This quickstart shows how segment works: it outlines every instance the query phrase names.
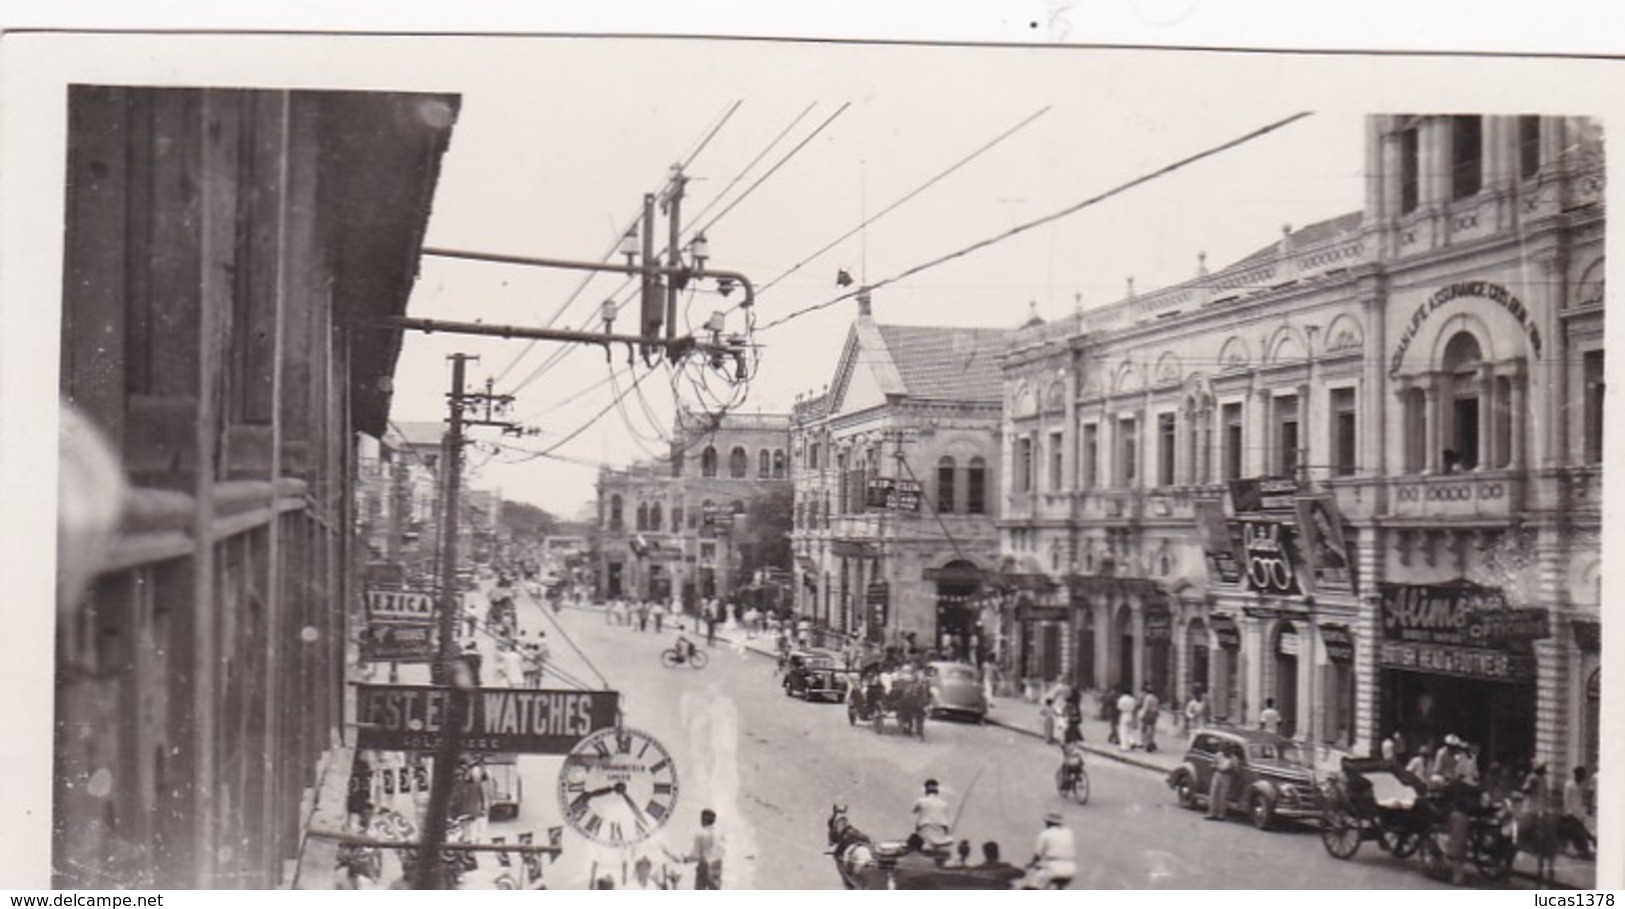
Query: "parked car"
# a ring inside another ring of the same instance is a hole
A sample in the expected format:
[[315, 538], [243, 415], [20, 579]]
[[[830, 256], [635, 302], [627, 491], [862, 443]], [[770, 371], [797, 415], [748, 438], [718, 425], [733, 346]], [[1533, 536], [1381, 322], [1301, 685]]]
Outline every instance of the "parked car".
[[794, 697], [798, 696], [808, 700], [826, 700], [839, 703], [846, 700], [849, 684], [840, 666], [840, 658], [832, 652], [812, 649], [801, 649], [790, 652], [783, 684], [786, 695]]
[[968, 664], [944, 661], [928, 663], [924, 674], [929, 687], [930, 699], [928, 715], [935, 717], [946, 715], [961, 716], [984, 722], [989, 708], [984, 686], [977, 668]]
[[1244, 810], [1257, 828], [1268, 829], [1279, 819], [1307, 819], [1321, 816], [1322, 800], [1309, 756], [1293, 740], [1268, 732], [1231, 727], [1210, 727], [1197, 730], [1180, 765], [1166, 779], [1182, 806], [1194, 810], [1206, 806], [1216, 757], [1222, 748], [1238, 747], [1241, 754], [1226, 811]]
[[518, 817], [522, 795], [522, 783], [517, 764], [518, 754], [499, 753], [486, 755], [481, 764], [486, 776], [485, 781], [487, 810], [488, 818], [498, 820]]

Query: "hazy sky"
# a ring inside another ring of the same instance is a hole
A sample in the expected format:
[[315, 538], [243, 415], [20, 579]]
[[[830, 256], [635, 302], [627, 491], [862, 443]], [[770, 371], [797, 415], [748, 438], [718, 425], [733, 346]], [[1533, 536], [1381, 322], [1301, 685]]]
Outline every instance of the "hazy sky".
[[[761, 295], [758, 323], [837, 296], [837, 269], [878, 280], [1060, 209], [1304, 108], [1288, 93], [1235, 104], [1236, 84], [1270, 79], [1264, 61], [1170, 54], [1151, 67], [1141, 54], [1020, 49], [914, 48], [646, 40], [491, 41], [445, 74], [440, 87], [463, 93], [463, 106], [445, 162], [428, 236], [429, 246], [598, 261], [636, 214], [643, 192], [661, 189], [669, 166], [686, 157], [736, 100], [741, 105], [694, 160], [684, 222], [707, 223], [834, 114], [833, 120], [707, 231], [714, 267], [743, 271], [762, 286], [1036, 113], [1046, 111], [995, 146]], [[1066, 218], [875, 292], [875, 317], [896, 323], [1015, 326], [1034, 303], [1045, 318], [1121, 299], [1130, 275], [1141, 292], [1193, 276], [1200, 251], [1214, 268], [1274, 241], [1282, 229], [1353, 210], [1360, 205], [1363, 121], [1357, 110], [1325, 112]], [[599, 348], [579, 347], [538, 375], [559, 344], [409, 335], [398, 374], [395, 419], [441, 419], [452, 350], [479, 354], [469, 377], [518, 398], [513, 414], [541, 432], [513, 445], [539, 451], [590, 420], [629, 380], [623, 350], [616, 353], [617, 387]], [[663, 450], [675, 394], [664, 370], [557, 453], [573, 461], [474, 451], [475, 482], [568, 515], [592, 496], [593, 463], [622, 464]], [[583, 273], [425, 259], [411, 314], [531, 325], [596, 326], [598, 305], [623, 285], [619, 276], [597, 277], [566, 307]], [[745, 408], [778, 411], [829, 381], [856, 307], [850, 300], [759, 335], [765, 350]], [[706, 291], [686, 305], [697, 323], [722, 302]], [[795, 127], [750, 170], [744, 169], [793, 123]], [[629, 328], [635, 303], [616, 324]]]

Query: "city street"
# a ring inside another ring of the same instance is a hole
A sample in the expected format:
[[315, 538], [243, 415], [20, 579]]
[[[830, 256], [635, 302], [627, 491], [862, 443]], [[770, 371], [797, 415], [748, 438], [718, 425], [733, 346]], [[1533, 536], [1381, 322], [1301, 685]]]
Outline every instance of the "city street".
[[[936, 777], [959, 818], [955, 833], [976, 846], [989, 839], [999, 842], [1007, 860], [1025, 861], [1047, 810], [1059, 808], [1078, 837], [1081, 871], [1074, 888], [1212, 887], [1379, 888], [1435, 886], [1415, 868], [1367, 846], [1352, 862], [1328, 856], [1311, 828], [1260, 833], [1239, 820], [1207, 824], [1200, 813], [1180, 810], [1158, 774], [1099, 758], [1089, 764], [1094, 793], [1085, 807], [1063, 803], [1052, 791], [1056, 752], [1027, 737], [999, 727], [932, 721], [925, 742], [848, 725], [844, 707], [787, 699], [775, 678], [771, 659], [719, 641], [705, 670], [662, 667], [657, 654], [674, 639], [669, 624], [663, 634], [606, 624], [601, 611], [569, 608], [557, 616], [520, 595], [520, 627], [532, 634], [545, 629], [557, 667], [577, 678], [591, 678], [590, 660], [625, 697], [627, 725], [650, 732], [669, 748], [679, 763], [680, 797], [677, 811], [662, 833], [630, 855], [600, 849], [567, 830], [564, 857], [546, 871], [550, 888], [584, 888], [595, 865], [600, 876], [608, 869], [620, 887], [622, 862], [648, 853], [658, 868], [666, 861], [660, 849], [687, 850], [702, 807], [714, 808], [728, 843], [723, 886], [729, 889], [832, 889], [841, 883], [825, 852], [825, 821], [835, 803], [847, 805], [854, 824], [877, 838], [902, 838], [910, 829], [910, 807], [926, 777]], [[491, 835], [511, 837], [528, 830], [545, 842], [545, 830], [562, 824], [555, 791], [560, 757], [523, 757], [524, 799], [518, 819], [491, 824]], [[477, 887], [494, 872], [486, 858], [464, 886]], [[572, 652], [558, 631], [568, 632], [586, 656]], [[691, 866], [670, 866], [685, 871], [681, 886], [692, 886]]]

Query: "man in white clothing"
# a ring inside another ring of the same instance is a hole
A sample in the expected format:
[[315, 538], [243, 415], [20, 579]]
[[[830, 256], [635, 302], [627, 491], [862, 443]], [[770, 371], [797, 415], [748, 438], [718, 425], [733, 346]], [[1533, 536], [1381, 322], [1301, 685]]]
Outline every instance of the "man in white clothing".
[[1076, 874], [1076, 853], [1074, 836], [1071, 830], [1063, 825], [1063, 819], [1059, 812], [1051, 811], [1045, 815], [1045, 828], [1038, 836], [1031, 866], [1034, 870], [1032, 889], [1066, 889]]
[[915, 830], [930, 848], [936, 849], [952, 845], [953, 841], [948, 803], [938, 793], [938, 782], [934, 779], [927, 779], [924, 785], [924, 795], [916, 801], [912, 809], [915, 816]]

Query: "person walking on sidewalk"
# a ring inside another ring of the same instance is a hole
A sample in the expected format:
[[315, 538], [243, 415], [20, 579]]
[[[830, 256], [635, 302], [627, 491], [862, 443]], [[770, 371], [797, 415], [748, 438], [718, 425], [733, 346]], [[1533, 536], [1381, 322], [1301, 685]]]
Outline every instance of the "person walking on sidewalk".
[[675, 862], [696, 862], [694, 890], [720, 890], [724, 849], [723, 839], [715, 824], [717, 817], [712, 809], [707, 808], [701, 811], [700, 829], [696, 832], [691, 849], [687, 854], [679, 855], [666, 850], [668, 856]]
[[1160, 702], [1151, 686], [1147, 683], [1144, 687], [1144, 694], [1140, 707], [1141, 742], [1144, 748], [1149, 753], [1154, 753], [1157, 749], [1155, 740], [1157, 724], [1160, 716]]
[[1056, 711], [1052, 697], [1045, 697], [1040, 713], [1041, 723], [1044, 739], [1046, 745], [1055, 744]]
[[1124, 687], [1117, 701], [1116, 708], [1118, 719], [1117, 731], [1119, 748], [1125, 751], [1134, 749], [1137, 740], [1136, 723], [1136, 700], [1128, 688]]

